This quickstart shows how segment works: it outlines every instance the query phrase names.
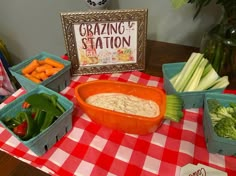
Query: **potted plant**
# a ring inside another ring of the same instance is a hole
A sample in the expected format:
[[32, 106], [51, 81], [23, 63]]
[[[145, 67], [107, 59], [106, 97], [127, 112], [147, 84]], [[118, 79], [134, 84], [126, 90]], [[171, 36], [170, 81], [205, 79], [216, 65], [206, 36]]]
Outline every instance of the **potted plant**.
[[[236, 0], [215, 0], [215, 3], [221, 6], [223, 10], [222, 11], [222, 16], [219, 23], [214, 26], [208, 31], [203, 35], [200, 47], [200, 52], [202, 52], [206, 58], [210, 61], [217, 72], [221, 75], [228, 75], [230, 79], [236, 75]], [[194, 18], [200, 13], [201, 9], [208, 5], [212, 0], [172, 0], [172, 4], [175, 8], [179, 8], [188, 3], [194, 4], [196, 7], [196, 12]]]

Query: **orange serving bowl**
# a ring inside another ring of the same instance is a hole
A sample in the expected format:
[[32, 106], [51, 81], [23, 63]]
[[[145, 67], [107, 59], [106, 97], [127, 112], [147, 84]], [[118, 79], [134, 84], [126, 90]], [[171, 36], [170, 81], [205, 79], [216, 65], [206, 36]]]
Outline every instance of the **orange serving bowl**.
[[[80, 108], [87, 114], [90, 119], [99, 124], [103, 125], [112, 129], [118, 130], [127, 133], [138, 134], [142, 135], [154, 132], [161, 124], [164, 119], [164, 117], [166, 106], [166, 95], [162, 89], [148, 86], [141, 85], [134, 83], [126, 83], [117, 81], [105, 80], [95, 80], [97, 81], [92, 81], [84, 83], [79, 84], [75, 89], [75, 95], [79, 104]], [[144, 99], [148, 100], [152, 100], [159, 105], [160, 112], [158, 116], [152, 118], [135, 115], [128, 114], [114, 111], [102, 108], [87, 104], [85, 101], [88, 97], [100, 93], [121, 93], [138, 97]]]

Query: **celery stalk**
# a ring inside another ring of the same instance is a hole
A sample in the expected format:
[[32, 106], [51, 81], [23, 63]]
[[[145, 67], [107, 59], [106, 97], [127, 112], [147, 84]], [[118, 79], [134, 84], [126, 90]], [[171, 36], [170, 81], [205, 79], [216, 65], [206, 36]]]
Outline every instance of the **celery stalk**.
[[176, 74], [170, 79], [170, 81], [172, 84], [173, 86], [178, 77], [180, 73], [180, 72]]
[[224, 88], [228, 86], [229, 84], [228, 76], [224, 76], [222, 77], [221, 77], [215, 81], [213, 85], [210, 89]]
[[204, 75], [207, 75], [213, 68], [208, 59], [208, 62], [206, 66], [202, 75], [202, 78], [206, 76]]
[[203, 58], [203, 54], [199, 53], [192, 53], [190, 57], [184, 66], [175, 82], [174, 86], [177, 92], [179, 92], [183, 91], [187, 84], [191, 78], [196, 69], [199, 65], [199, 64]]
[[175, 75], [178, 77], [175, 77], [175, 76], [170, 80], [175, 88], [176, 88], [176, 87], [178, 83], [181, 79], [181, 73], [182, 75], [185, 71], [186, 72], [187, 69], [190, 64], [194, 58], [197, 54], [198, 53], [192, 53], [188, 60], [185, 64], [181, 71]]
[[202, 75], [204, 71], [206, 64], [207, 66], [208, 60], [203, 58], [200, 63], [199, 65], [194, 72], [191, 78], [188, 82], [184, 90], [184, 92], [191, 91], [195, 91], [195, 90], [199, 83]]
[[219, 76], [215, 70], [214, 70], [212, 66], [211, 67], [211, 68], [209, 72], [201, 78], [201, 79], [198, 86], [197, 86], [195, 90], [197, 91], [201, 91], [209, 89], [215, 82], [219, 77]]
[[182, 98], [178, 95], [170, 94], [172, 95], [166, 95], [166, 111], [164, 117], [166, 119], [168, 119], [175, 122], [179, 122], [183, 117], [184, 116], [183, 109], [183, 102]]

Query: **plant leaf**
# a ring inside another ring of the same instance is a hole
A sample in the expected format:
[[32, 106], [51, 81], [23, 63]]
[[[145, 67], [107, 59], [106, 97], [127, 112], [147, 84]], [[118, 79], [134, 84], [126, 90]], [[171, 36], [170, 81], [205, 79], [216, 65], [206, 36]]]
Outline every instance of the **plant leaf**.
[[172, 6], [175, 8], [179, 8], [188, 3], [188, 0], [172, 0]]

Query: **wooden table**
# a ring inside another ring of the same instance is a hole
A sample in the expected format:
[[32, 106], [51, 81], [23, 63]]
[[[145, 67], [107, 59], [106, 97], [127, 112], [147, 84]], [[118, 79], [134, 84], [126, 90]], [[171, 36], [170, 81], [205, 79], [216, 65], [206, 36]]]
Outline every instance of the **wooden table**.
[[[156, 76], [160, 77], [164, 76], [162, 74], [162, 64], [166, 63], [186, 61], [189, 57], [192, 52], [198, 52], [199, 50], [198, 48], [187, 46], [180, 45], [161, 42], [148, 40], [147, 42], [146, 57], [146, 68], [145, 73]], [[34, 175], [41, 176], [45, 176], [49, 175], [19, 160], [5, 153], [0, 151], [0, 165], [1, 175], [6, 176], [19, 175], [30, 176]], [[230, 88], [234, 89], [236, 84], [230, 84], [229, 88]]]

